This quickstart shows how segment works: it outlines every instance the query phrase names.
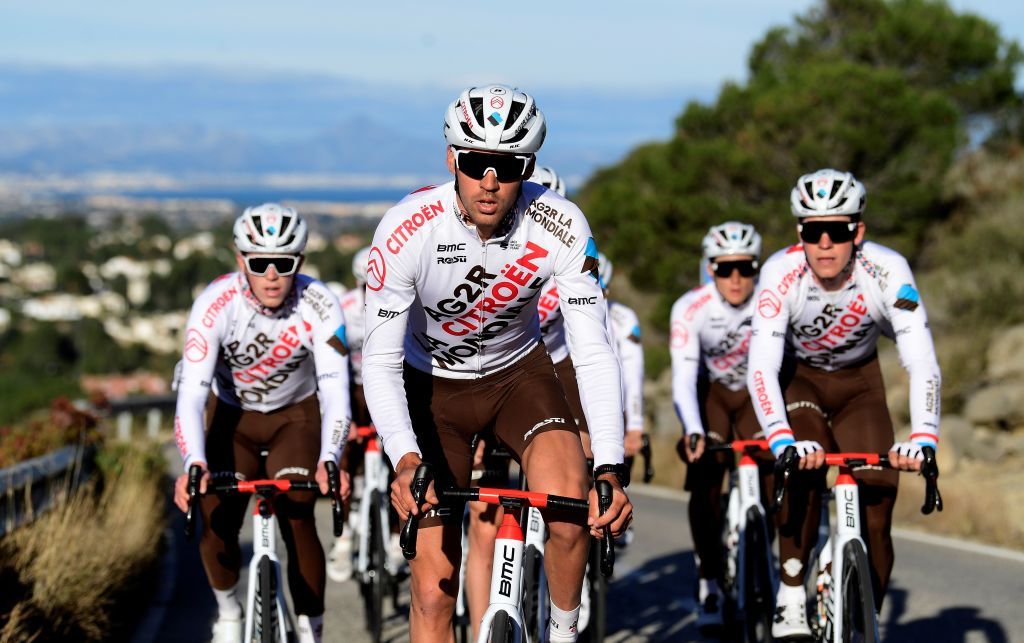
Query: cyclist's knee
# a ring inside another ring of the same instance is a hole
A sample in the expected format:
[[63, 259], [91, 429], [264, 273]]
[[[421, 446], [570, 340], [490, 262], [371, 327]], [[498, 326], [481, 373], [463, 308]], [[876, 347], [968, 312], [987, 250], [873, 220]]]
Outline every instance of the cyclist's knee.
[[578, 543], [587, 541], [585, 537], [588, 529], [583, 525], [570, 522], [560, 521], [553, 521], [547, 523], [550, 540], [549, 544], [558, 547], [570, 547]]
[[450, 618], [455, 605], [456, 597], [454, 584], [448, 580], [431, 574], [418, 573], [412, 575], [411, 580], [412, 608], [421, 616], [428, 619], [437, 619]]

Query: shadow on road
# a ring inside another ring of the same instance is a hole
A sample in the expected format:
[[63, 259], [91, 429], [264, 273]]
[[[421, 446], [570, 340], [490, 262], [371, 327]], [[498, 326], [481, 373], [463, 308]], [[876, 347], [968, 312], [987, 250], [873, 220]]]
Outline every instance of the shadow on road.
[[[681, 550], [649, 561], [622, 576], [613, 578], [608, 601], [608, 634], [612, 641], [678, 642], [703, 640], [696, 630], [693, 611], [695, 607], [694, 594], [697, 581], [697, 573], [692, 550]], [[627, 563], [630, 551], [620, 554]]]
[[900, 621], [905, 612], [909, 593], [904, 589], [890, 586], [885, 599], [891, 610], [884, 629], [884, 639], [895, 641], [932, 641], [945, 643], [972, 642], [983, 641], [987, 643], [1006, 643], [1009, 639], [1007, 634], [1000, 624], [979, 614], [978, 608], [971, 606], [946, 608], [934, 615], [905, 622]]

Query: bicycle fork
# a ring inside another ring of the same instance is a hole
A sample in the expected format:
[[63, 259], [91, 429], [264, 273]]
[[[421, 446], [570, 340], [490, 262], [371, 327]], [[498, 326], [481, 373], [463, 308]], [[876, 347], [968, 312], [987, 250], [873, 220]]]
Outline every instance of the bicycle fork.
[[510, 622], [514, 623], [512, 641], [530, 641], [525, 633], [520, 607], [522, 564], [525, 538], [514, 511], [507, 507], [495, 541], [489, 604], [481, 622], [476, 643], [487, 643], [490, 639], [490, 628], [496, 614], [502, 611], [508, 614]]
[[[264, 623], [270, 622], [277, 631], [278, 641], [287, 641], [287, 619], [288, 611], [283, 592], [280, 562], [276, 552], [277, 546], [277, 533], [273, 505], [270, 498], [258, 495], [256, 499], [253, 515], [253, 554], [249, 564], [249, 581], [247, 591], [247, 607], [245, 615], [245, 641], [252, 641], [256, 627], [262, 628]], [[263, 618], [263, 610], [270, 610], [270, 619]], [[269, 582], [263, 583], [264, 574], [270, 574]], [[263, 595], [264, 587], [269, 588], [270, 596]]]
[[862, 541], [860, 517], [859, 488], [849, 469], [843, 467], [834, 485], [833, 496], [836, 513], [836, 524], [833, 534], [826, 545], [819, 560], [819, 581], [822, 587], [819, 594], [819, 623], [825, 627], [826, 640], [841, 641], [843, 636], [843, 611], [849, 607], [843, 604], [842, 590], [844, 581], [843, 551], [847, 543], [854, 540]]

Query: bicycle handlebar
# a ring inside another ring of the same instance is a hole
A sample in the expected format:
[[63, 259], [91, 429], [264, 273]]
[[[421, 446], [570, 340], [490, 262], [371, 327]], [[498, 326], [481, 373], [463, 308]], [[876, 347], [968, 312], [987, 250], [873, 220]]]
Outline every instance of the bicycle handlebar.
[[652, 463], [652, 453], [649, 435], [645, 433], [642, 436], [642, 444], [639, 452], [640, 452], [644, 462], [644, 468], [643, 481], [645, 484], [650, 482], [654, 478], [655, 472]]
[[728, 451], [736, 453], [751, 454], [763, 451], [771, 451], [767, 440], [762, 439], [756, 439], [754, 440], [735, 440], [731, 442], [718, 444], [709, 444], [705, 446], [705, 452], [715, 452]]
[[[203, 469], [194, 463], [189, 469], [187, 486], [189, 501], [184, 528], [186, 538], [191, 540], [195, 532], [195, 516], [200, 496], [212, 493], [227, 495], [269, 493], [273, 494], [294, 491], [310, 491], [319, 492], [319, 484], [314, 481], [281, 479], [225, 482], [212, 482], [208, 484], [206, 492], [202, 494], [199, 491]], [[328, 476], [328, 495], [332, 501], [333, 530], [336, 537], [342, 535], [344, 523], [340, 498], [340, 474], [337, 464], [332, 461], [326, 461], [325, 466]]]
[[[493, 504], [514, 507], [531, 507], [583, 512], [589, 511], [589, 501], [550, 494], [513, 489], [479, 488], [459, 488], [435, 489], [439, 500], [477, 501]], [[419, 521], [423, 512], [409, 517], [402, 529], [400, 539], [403, 556], [408, 560], [415, 559]], [[432, 469], [428, 463], [421, 463], [417, 468], [411, 484], [411, 491], [417, 507], [423, 504], [428, 487], [433, 478]], [[614, 547], [610, 528], [606, 529], [603, 536], [601, 550], [601, 572], [606, 576], [610, 576], [614, 566]], [[612, 502], [612, 486], [607, 480], [596, 480], [596, 486], [601, 514], [607, 512]]]
[[[943, 511], [943, 503], [937, 483], [939, 473], [933, 446], [924, 446], [922, 452], [924, 457], [921, 466], [920, 473], [925, 479], [925, 500], [920, 511], [927, 516], [935, 510]], [[790, 476], [796, 469], [800, 460], [794, 447], [789, 446], [777, 460], [775, 466], [775, 482], [772, 511], [778, 511], [781, 507], [786, 485]], [[893, 468], [887, 454], [867, 453], [833, 453], [825, 455], [825, 466], [837, 466], [854, 467], [872, 465]]]

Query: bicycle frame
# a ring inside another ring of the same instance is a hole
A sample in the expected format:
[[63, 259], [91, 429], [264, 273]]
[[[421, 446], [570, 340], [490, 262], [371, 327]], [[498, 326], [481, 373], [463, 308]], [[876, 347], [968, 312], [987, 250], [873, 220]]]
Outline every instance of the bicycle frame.
[[[375, 429], [371, 427], [358, 427], [357, 435], [367, 440], [364, 458], [364, 479], [363, 496], [359, 504], [359, 518], [356, 528], [358, 536], [358, 553], [356, 563], [356, 571], [363, 582], [369, 581], [366, 577], [369, 572], [370, 532], [370, 512], [374, 509], [369, 501], [374, 491], [378, 491], [383, 500], [378, 507], [382, 534], [390, 534], [389, 513], [389, 468], [384, 459], [378, 435]], [[389, 560], [389, 569], [393, 574], [395, 570], [391, 569]]]
[[[852, 472], [854, 467], [869, 465], [891, 467], [887, 454], [857, 453], [834, 453], [825, 455], [825, 466], [836, 466], [840, 469], [831, 494], [835, 509], [833, 522], [829, 524], [829, 512], [822, 510], [822, 526], [828, 526], [829, 536], [818, 557], [819, 582], [828, 583], [828, 593], [822, 597], [825, 588], [819, 585], [818, 592], [820, 605], [817, 626], [822, 641], [843, 641], [844, 615], [847, 608], [843, 598], [844, 574], [843, 556], [848, 543], [857, 542], [866, 554], [867, 548], [861, 534], [859, 488]], [[943, 509], [941, 495], [937, 486], [938, 469], [935, 460], [934, 448], [924, 447], [924, 460], [920, 471], [926, 480], [925, 502], [921, 509], [924, 514]], [[776, 506], [780, 505], [785, 481], [799, 462], [794, 447], [788, 447], [777, 465], [775, 498]], [[877, 630], [877, 616], [874, 609], [874, 595], [869, 595], [864, 599], [871, 602], [866, 611], [870, 620], [865, 626]]]

